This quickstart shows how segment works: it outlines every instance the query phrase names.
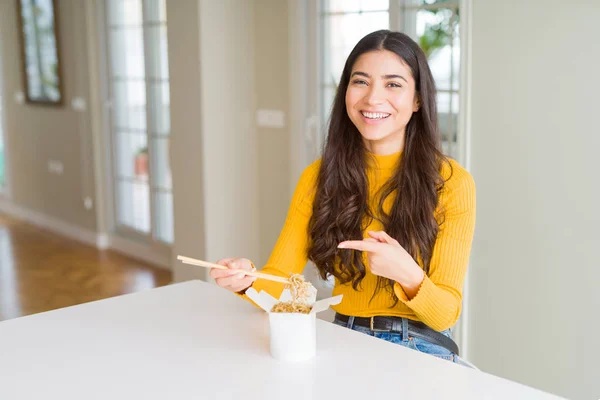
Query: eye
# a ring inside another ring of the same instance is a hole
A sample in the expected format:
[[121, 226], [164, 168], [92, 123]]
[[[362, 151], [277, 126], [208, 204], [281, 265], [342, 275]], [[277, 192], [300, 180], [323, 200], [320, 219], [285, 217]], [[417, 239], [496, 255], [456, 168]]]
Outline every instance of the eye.
[[353, 84], [363, 85], [367, 85], [367, 82], [363, 80], [357, 79], [352, 81]]
[[399, 88], [400, 88], [403, 86], [399, 84], [394, 82], [390, 82], [389, 84], [388, 82], [388, 87]]

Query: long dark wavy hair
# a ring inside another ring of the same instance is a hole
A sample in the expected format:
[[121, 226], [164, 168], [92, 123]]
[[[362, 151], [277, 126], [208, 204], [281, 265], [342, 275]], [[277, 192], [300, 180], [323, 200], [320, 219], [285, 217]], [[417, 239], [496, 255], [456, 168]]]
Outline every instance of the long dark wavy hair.
[[[427, 274], [434, 246], [443, 215], [436, 215], [439, 195], [444, 183], [441, 174], [442, 163], [448, 162], [440, 150], [440, 137], [437, 117], [435, 84], [425, 55], [416, 43], [405, 34], [383, 30], [371, 33], [360, 40], [347, 59], [332, 108], [327, 138], [318, 175], [312, 216], [309, 223], [310, 243], [308, 253], [309, 258], [317, 267], [323, 280], [332, 274], [343, 284], [351, 282], [355, 290], [361, 290], [360, 283], [367, 274], [359, 251], [339, 250], [336, 245], [345, 240], [362, 240], [364, 230], [375, 217], [382, 222], [386, 232], [398, 241], [415, 260], [421, 259], [424, 270]], [[383, 188], [377, 211], [368, 208], [368, 185], [366, 171], [368, 154], [360, 133], [347, 114], [345, 98], [353, 66], [358, 58], [366, 52], [387, 50], [396, 54], [410, 69], [416, 84], [416, 94], [420, 102], [419, 110], [413, 114], [406, 127], [403, 153], [396, 171]], [[379, 277], [374, 295], [382, 289], [388, 290], [395, 305], [398, 300], [394, 293], [392, 280]], [[383, 209], [384, 200], [393, 193], [395, 197], [391, 209], [386, 213]]]

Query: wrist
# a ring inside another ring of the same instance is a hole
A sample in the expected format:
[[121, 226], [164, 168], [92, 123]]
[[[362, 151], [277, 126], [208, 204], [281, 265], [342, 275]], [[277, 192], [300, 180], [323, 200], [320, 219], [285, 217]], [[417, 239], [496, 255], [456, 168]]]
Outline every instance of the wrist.
[[408, 293], [416, 293], [420, 287], [425, 277], [425, 274], [422, 268], [415, 262], [414, 263], [411, 268], [403, 274], [403, 276], [397, 279], [393, 279]]
[[248, 289], [253, 285], [251, 284], [245, 288], [240, 290], [234, 293], [241, 295], [244, 295]]

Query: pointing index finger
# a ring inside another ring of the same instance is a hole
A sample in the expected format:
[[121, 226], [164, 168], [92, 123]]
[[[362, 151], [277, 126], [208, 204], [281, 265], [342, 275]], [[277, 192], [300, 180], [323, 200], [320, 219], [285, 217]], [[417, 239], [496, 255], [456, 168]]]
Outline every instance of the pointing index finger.
[[338, 248], [347, 249], [352, 249], [362, 251], [373, 252], [377, 251], [381, 244], [382, 243], [377, 243], [369, 241], [362, 241], [356, 240], [354, 241], [347, 241], [341, 242], [338, 246]]

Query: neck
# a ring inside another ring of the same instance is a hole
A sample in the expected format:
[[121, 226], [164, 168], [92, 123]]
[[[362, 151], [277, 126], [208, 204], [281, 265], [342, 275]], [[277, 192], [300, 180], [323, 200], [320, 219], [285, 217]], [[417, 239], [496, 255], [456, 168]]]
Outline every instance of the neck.
[[404, 147], [404, 137], [405, 139], [404, 131], [397, 134], [393, 134], [381, 139], [377, 140], [371, 140], [363, 139], [366, 150], [373, 154], [378, 155], [384, 156], [398, 153], [403, 151]]

